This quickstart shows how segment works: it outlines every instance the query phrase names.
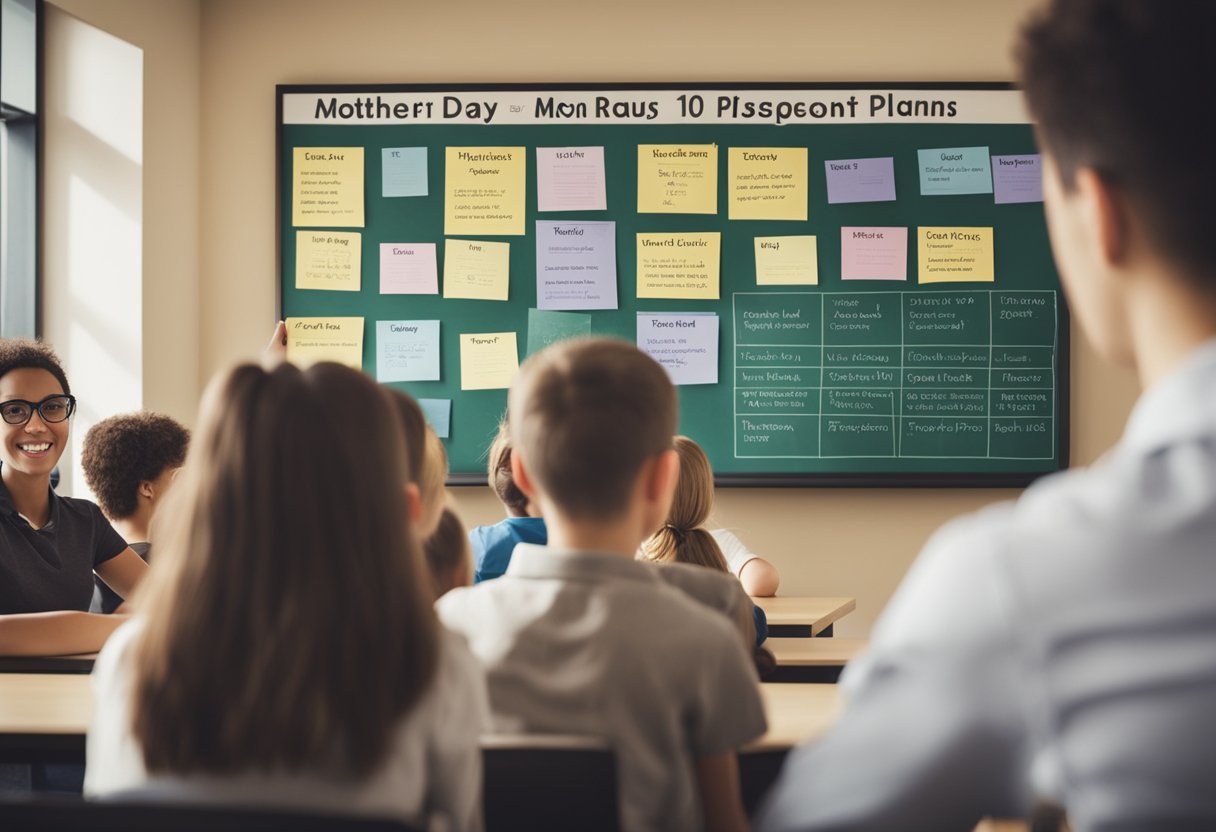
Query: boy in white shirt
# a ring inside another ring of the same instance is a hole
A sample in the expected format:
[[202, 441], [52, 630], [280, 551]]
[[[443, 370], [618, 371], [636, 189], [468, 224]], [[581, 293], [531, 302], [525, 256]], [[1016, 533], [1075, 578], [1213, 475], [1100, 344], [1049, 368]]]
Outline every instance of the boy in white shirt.
[[1216, 392], [1216, 248], [1212, 225], [1216, 169], [1210, 134], [1216, 5], [1209, 0], [1055, 0], [1027, 26], [1019, 51], [1024, 89], [1043, 150], [1043, 181], [1048, 227], [1066, 293], [1086, 334], [1105, 358], [1135, 369], [1144, 390], [1120, 443], [1095, 465], [1040, 480], [1019, 499], [950, 523], [931, 540], [874, 630], [869, 654], [849, 667], [841, 681], [851, 700], [838, 725], [821, 742], [792, 754], [758, 824], [765, 830], [971, 829], [981, 815], [1023, 815], [1033, 797], [1048, 797], [1066, 806], [1073, 830], [1216, 829]]
[[[752, 662], [730, 620], [666, 583], [656, 566], [633, 560], [638, 546], [665, 518], [678, 477], [678, 460], [672, 447], [676, 424], [676, 394], [664, 370], [629, 343], [608, 339], [581, 339], [554, 345], [526, 361], [512, 387], [509, 404], [513, 475], [518, 486], [540, 509], [550, 529], [548, 547], [520, 543], [503, 578], [448, 593], [436, 606], [445, 625], [464, 634], [486, 669], [495, 729], [502, 732], [575, 733], [605, 737], [616, 752], [623, 828], [631, 830], [746, 830], [734, 751], [766, 730], [763, 708]], [[732, 577], [688, 566], [697, 580], [713, 579], [738, 592]]]

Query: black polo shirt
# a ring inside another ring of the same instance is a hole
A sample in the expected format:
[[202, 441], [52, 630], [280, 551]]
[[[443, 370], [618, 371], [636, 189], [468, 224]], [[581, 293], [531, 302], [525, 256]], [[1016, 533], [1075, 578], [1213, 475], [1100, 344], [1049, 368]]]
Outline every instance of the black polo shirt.
[[43, 528], [35, 530], [17, 511], [5, 486], [0, 480], [0, 614], [28, 613], [67, 610], [88, 611], [93, 594], [93, 568], [123, 552], [128, 545], [113, 528], [96, 505], [86, 500], [62, 497], [50, 491], [50, 520]]

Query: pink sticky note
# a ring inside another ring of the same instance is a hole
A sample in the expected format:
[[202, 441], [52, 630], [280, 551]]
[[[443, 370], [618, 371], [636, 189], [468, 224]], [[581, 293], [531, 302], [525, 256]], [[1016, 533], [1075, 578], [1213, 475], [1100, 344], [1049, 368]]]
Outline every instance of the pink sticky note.
[[907, 280], [907, 227], [841, 227], [841, 280]]
[[436, 247], [435, 243], [381, 243], [380, 248], [380, 294], [438, 294]]

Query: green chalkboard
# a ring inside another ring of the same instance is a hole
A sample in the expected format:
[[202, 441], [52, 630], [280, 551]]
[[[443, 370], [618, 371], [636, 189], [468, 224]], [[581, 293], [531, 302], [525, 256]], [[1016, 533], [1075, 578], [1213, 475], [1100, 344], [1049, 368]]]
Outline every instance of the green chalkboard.
[[[506, 404], [506, 390], [461, 390], [460, 334], [516, 331], [521, 361], [526, 355], [529, 310], [537, 307], [537, 221], [614, 221], [619, 308], [589, 311], [592, 332], [636, 340], [638, 312], [715, 313], [720, 324], [716, 383], [680, 386], [680, 430], [698, 440], [710, 454], [720, 485], [889, 485], [1018, 486], [1067, 465], [1068, 317], [1051, 256], [1041, 202], [997, 204], [992, 193], [922, 196], [918, 150], [979, 147], [993, 156], [1036, 153], [1031, 127], [1020, 116], [1017, 94], [1004, 85], [716, 85], [282, 86], [278, 88], [278, 200], [280, 312], [284, 317], [347, 316], [364, 318], [363, 368], [376, 375], [376, 321], [439, 320], [440, 380], [393, 383], [419, 398], [451, 400], [449, 451], [454, 482], [483, 481], [485, 450]], [[447, 147], [523, 147], [527, 154], [525, 234], [446, 236], [509, 243], [509, 298], [505, 302], [446, 298], [439, 294], [380, 294], [379, 262], [382, 243], [435, 243], [443, 289], [445, 153]], [[293, 149], [310, 147], [363, 147], [365, 221], [361, 233], [362, 280], [356, 293], [296, 288], [296, 227], [292, 225]], [[731, 220], [728, 215], [727, 149], [805, 146], [809, 152], [807, 220]], [[636, 289], [637, 234], [645, 232], [721, 232], [720, 294], [717, 300], [638, 299]], [[638, 144], [714, 144], [719, 149], [717, 214], [638, 213]], [[603, 147], [608, 210], [538, 213], [535, 160], [536, 147]], [[992, 228], [995, 281], [918, 283], [919, 227]], [[842, 280], [842, 227], [907, 227], [907, 280]], [[757, 285], [754, 237], [815, 235], [818, 249], [818, 284], [790, 286]], [[826, 160], [894, 158], [895, 201], [828, 203]], [[382, 196], [382, 150], [426, 148], [426, 196]], [[775, 103], [742, 117], [737, 98]]]

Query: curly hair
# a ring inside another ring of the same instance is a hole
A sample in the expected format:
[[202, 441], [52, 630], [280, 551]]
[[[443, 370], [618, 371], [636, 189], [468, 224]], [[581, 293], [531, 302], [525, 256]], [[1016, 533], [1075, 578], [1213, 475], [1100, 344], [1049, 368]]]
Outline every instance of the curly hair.
[[138, 504], [137, 494], [140, 483], [155, 480], [167, 469], [182, 466], [189, 441], [189, 431], [174, 419], [161, 414], [140, 412], [110, 417], [94, 425], [86, 434], [82, 454], [82, 466], [86, 481], [105, 514], [113, 520], [134, 515]]
[[60, 383], [64, 394], [72, 394], [60, 360], [51, 347], [41, 341], [22, 338], [0, 338], [0, 378], [13, 370], [29, 368], [46, 370]]

